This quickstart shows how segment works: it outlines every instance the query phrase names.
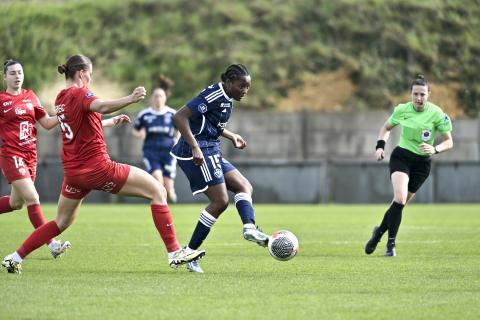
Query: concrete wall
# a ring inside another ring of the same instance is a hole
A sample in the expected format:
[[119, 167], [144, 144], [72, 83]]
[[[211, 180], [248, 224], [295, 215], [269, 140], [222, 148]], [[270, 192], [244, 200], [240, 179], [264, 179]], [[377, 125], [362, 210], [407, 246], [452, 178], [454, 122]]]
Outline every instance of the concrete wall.
[[[242, 135], [249, 142], [246, 150], [236, 150], [226, 139], [222, 143], [222, 149], [225, 157], [234, 163], [251, 182], [255, 190], [254, 200], [258, 202], [307, 203], [372, 203], [389, 201], [392, 195], [388, 172], [387, 162], [377, 163], [373, 158], [377, 132], [388, 116], [388, 112], [369, 112], [354, 114], [322, 113], [306, 113], [242, 112], [236, 109], [228, 128]], [[454, 150], [435, 156], [431, 177], [418, 193], [416, 202], [480, 202], [479, 120], [456, 120], [454, 124]], [[42, 201], [57, 201], [63, 174], [60, 162], [61, 143], [60, 132], [56, 128], [49, 132], [40, 129], [38, 146], [39, 162], [37, 185]], [[115, 160], [141, 166], [141, 152], [142, 142], [132, 137], [129, 125], [105, 129], [105, 135], [111, 157]], [[187, 181], [180, 168], [176, 187], [182, 202], [205, 201], [202, 195], [196, 200], [191, 195]], [[130, 202], [135, 200], [110, 195], [94, 191], [87, 199], [92, 202]], [[387, 145], [387, 157], [398, 141], [399, 130], [394, 130]], [[10, 189], [2, 176], [0, 180], [0, 194], [9, 193]]]

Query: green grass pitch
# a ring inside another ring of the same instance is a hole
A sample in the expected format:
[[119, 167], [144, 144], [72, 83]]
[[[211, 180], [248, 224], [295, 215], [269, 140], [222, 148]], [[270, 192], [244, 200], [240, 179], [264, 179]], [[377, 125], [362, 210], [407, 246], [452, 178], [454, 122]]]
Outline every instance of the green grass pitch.
[[[0, 275], [0, 319], [275, 319], [478, 319], [480, 295], [480, 205], [412, 205], [406, 208], [397, 241], [397, 258], [383, 258], [385, 240], [381, 242], [375, 253], [367, 257], [362, 251], [373, 226], [382, 218], [386, 205], [317, 206], [309, 205], [256, 205], [258, 223], [269, 233], [281, 229], [291, 230], [299, 237], [300, 253], [290, 262], [279, 262], [270, 257], [267, 250], [244, 240], [241, 235], [241, 222], [232, 204], [214, 227], [203, 247], [208, 253], [201, 263], [206, 274], [191, 274], [184, 268], [176, 271], [168, 267], [166, 253], [152, 221], [148, 205], [83, 205], [76, 222], [60, 238], [72, 241], [72, 248], [65, 257], [53, 261], [46, 247], [40, 248], [24, 261], [22, 275], [7, 274], [2, 267]], [[13, 251], [32, 230], [25, 211], [0, 215], [0, 254], [2, 258]], [[183, 244], [188, 241], [203, 205], [174, 205], [172, 209], [179, 239]], [[54, 205], [44, 205], [44, 211], [49, 219], [54, 216]]]

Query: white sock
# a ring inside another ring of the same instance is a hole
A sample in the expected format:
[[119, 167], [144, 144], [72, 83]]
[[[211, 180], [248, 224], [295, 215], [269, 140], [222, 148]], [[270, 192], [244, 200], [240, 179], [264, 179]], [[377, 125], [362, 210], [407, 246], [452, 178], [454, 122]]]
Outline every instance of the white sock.
[[248, 224], [244, 224], [243, 227], [249, 229], [256, 229], [255, 225], [251, 223], [246, 223]]
[[175, 253], [176, 253], [181, 250], [181, 248], [175, 251], [169, 252], [168, 253], [168, 258], [171, 259], [174, 257]]
[[20, 263], [24, 260], [18, 255], [19, 254], [15, 251], [11, 256], [14, 261], [18, 263]]

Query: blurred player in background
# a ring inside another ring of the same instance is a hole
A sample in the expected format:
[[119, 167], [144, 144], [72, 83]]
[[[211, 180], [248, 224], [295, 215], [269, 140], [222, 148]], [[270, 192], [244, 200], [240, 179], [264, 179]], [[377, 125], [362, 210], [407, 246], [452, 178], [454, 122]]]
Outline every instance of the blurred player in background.
[[165, 104], [170, 92], [169, 90], [172, 84], [171, 80], [162, 76], [159, 79], [158, 84], [153, 91], [151, 99], [151, 106], [141, 111], [137, 116], [132, 133], [137, 138], [144, 139], [143, 150], [143, 159], [145, 166], [145, 170], [163, 184], [167, 192], [168, 197], [172, 203], [177, 203], [177, 198], [174, 187], [174, 181], [176, 174], [176, 159], [170, 155], [170, 151], [176, 140], [178, 139], [179, 133], [174, 124], [173, 119], [176, 111]]
[[[395, 126], [400, 125], [402, 129], [399, 144], [393, 151], [390, 158], [390, 175], [394, 193], [393, 200], [390, 207], [386, 212], [380, 225], [374, 228], [371, 239], [366, 243], [365, 253], [370, 254], [374, 252], [383, 234], [388, 231], [388, 240], [386, 246], [386, 256], [396, 256], [396, 237], [401, 222], [403, 209], [429, 176], [431, 163], [431, 156], [449, 150], [454, 146], [451, 134], [452, 126], [450, 119], [439, 107], [427, 101], [431, 92], [429, 84], [423, 75], [418, 75], [411, 85], [411, 102], [396, 106], [393, 113], [381, 128], [378, 137], [375, 156], [378, 161], [383, 160], [385, 156], [384, 148], [391, 131]], [[443, 140], [440, 144], [434, 145], [436, 132], [441, 133]]]
[[103, 100], [98, 98], [88, 88], [92, 75], [92, 64], [89, 58], [82, 55], [74, 55], [69, 58], [65, 64], [58, 67], [58, 73], [65, 74], [66, 86], [57, 96], [55, 104], [56, 113], [62, 130], [62, 160], [64, 171], [64, 179], [58, 204], [56, 218], [35, 230], [15, 252], [5, 257], [2, 263], [9, 273], [21, 273], [21, 261], [30, 253], [45, 243], [51, 238], [61, 233], [72, 224], [83, 200], [90, 191], [94, 189], [116, 194], [143, 197], [151, 200], [151, 211], [155, 225], [167, 248], [169, 264], [172, 267], [198, 259], [204, 255], [204, 251], [192, 251], [186, 252], [177, 241], [173, 220], [166, 201], [166, 192], [164, 187], [150, 175], [141, 169], [112, 161], [108, 155], [102, 129], [101, 114], [109, 114], [144, 99], [146, 93], [144, 87], [138, 87], [133, 90], [132, 94], [115, 100]]
[[[0, 149], [0, 166], [6, 179], [11, 185], [11, 194], [0, 198], [0, 214], [21, 209], [26, 203], [29, 220], [36, 229], [46, 223], [40, 204], [39, 196], [34, 184], [36, 176], [37, 158], [37, 135], [36, 122], [38, 121], [43, 128], [50, 130], [58, 124], [57, 118], [49, 116], [32, 90], [22, 89], [24, 74], [22, 65], [14, 60], [7, 60], [4, 64], [4, 80], [6, 84], [6, 90], [0, 93], [0, 138], [2, 142]], [[46, 241], [53, 257], [57, 259], [71, 244], [67, 241], [63, 242], [52, 238]]]
[[[172, 153], [189, 180], [193, 195], [203, 192], [209, 199], [210, 203], [201, 214], [186, 250], [194, 252], [206, 238], [217, 219], [226, 209], [229, 202], [228, 191], [234, 192], [235, 203], [243, 224], [243, 237], [260, 245], [266, 247], [268, 243], [268, 236], [259, 230], [255, 225], [255, 216], [251, 197], [253, 189], [248, 180], [229, 162], [222, 156], [219, 137], [223, 136], [232, 142], [235, 148], [244, 149], [247, 145], [246, 141], [239, 135], [226, 129], [226, 126], [232, 112], [233, 100], [239, 101], [247, 94], [251, 84], [251, 77], [246, 67], [241, 64], [234, 64], [229, 66], [221, 76], [221, 82], [213, 84], [206, 88], [196, 97], [180, 109], [175, 116], [175, 124], [181, 133], [180, 141], [172, 148]], [[197, 261], [187, 264], [189, 270], [195, 272], [203, 272]]]

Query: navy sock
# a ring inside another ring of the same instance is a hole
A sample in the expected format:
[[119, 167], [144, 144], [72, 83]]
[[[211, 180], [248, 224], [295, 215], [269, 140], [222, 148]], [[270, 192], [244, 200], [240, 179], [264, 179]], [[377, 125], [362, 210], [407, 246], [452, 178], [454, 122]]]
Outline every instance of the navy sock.
[[250, 195], [246, 193], [239, 193], [234, 196], [235, 205], [243, 223], [244, 224], [250, 223], [255, 224], [255, 216], [253, 207], [252, 203], [252, 199]]
[[215, 218], [204, 209], [200, 216], [190, 241], [188, 247], [195, 250], [199, 248], [203, 241], [205, 240], [214, 224], [216, 222], [216, 218]]

